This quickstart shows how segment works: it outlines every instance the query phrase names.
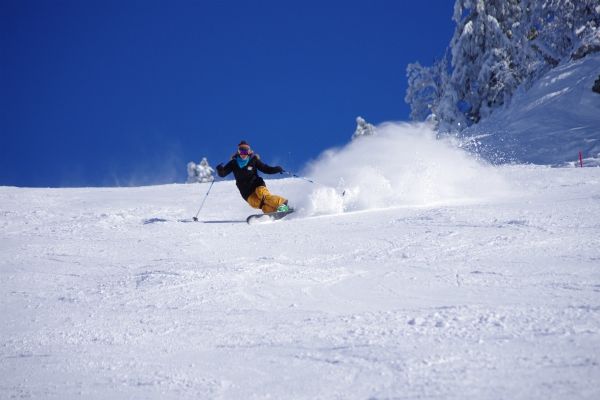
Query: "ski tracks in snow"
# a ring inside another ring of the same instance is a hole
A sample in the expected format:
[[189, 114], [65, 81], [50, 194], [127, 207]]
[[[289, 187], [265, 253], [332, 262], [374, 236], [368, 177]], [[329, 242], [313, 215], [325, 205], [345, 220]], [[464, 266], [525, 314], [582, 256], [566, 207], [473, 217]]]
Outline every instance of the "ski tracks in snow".
[[[178, 222], [192, 214], [199, 192], [195, 185], [118, 189], [0, 189], [1, 221], [0, 294], [4, 320], [0, 335], [0, 397], [87, 398], [491, 398], [594, 398], [598, 396], [600, 327], [599, 218], [597, 171], [513, 167], [504, 172], [528, 189], [522, 197], [487, 203], [410, 207], [287, 220], [259, 226], [232, 223], [208, 224]], [[205, 203], [206, 220], [233, 221], [249, 213], [227, 182], [214, 185], [214, 195], [227, 204]], [[281, 180], [276, 185], [294, 185], [294, 180]]]

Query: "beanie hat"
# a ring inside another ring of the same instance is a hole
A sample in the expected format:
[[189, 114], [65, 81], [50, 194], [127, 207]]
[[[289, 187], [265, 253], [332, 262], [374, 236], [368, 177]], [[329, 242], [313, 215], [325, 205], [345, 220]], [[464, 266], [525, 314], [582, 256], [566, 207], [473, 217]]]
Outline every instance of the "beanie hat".
[[238, 145], [238, 153], [241, 154], [252, 154], [252, 151], [249, 144], [246, 141], [242, 140]]

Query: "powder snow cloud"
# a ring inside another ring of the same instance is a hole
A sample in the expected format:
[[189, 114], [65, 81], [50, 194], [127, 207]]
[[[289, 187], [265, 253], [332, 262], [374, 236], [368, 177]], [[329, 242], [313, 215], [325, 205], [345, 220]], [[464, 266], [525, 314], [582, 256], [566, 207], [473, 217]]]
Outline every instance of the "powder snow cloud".
[[486, 164], [448, 140], [437, 139], [435, 134], [426, 124], [404, 123], [385, 123], [377, 126], [375, 135], [361, 137], [340, 148], [330, 149], [324, 152], [315, 160], [309, 163], [303, 172], [317, 182], [308, 195], [300, 199], [298, 206], [310, 214], [326, 214], [380, 208], [404, 206], [421, 206], [480, 201], [496, 196], [510, 193], [509, 186], [496, 167]]

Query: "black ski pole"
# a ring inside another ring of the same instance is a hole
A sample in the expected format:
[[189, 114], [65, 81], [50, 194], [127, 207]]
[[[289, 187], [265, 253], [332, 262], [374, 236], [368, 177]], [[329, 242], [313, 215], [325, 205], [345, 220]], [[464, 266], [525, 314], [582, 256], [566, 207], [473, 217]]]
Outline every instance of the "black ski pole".
[[193, 218], [193, 221], [198, 221], [198, 218], [197, 218], [208, 196], [215, 181], [215, 179], [213, 179], [205, 196], [196, 214]]
[[[312, 180], [302, 176], [300, 176], [291, 172], [287, 171], [284, 170], [283, 172], [293, 177], [305, 180], [311, 183], [316, 184], [320, 184]], [[342, 196], [346, 196], [345, 195], [346, 190], [344, 190], [343, 189]]]
[[293, 173], [284, 170], [283, 172], [293, 177], [294, 177], [305, 180], [314, 184], [315, 184], [315, 182], [305, 177], [299, 176]]

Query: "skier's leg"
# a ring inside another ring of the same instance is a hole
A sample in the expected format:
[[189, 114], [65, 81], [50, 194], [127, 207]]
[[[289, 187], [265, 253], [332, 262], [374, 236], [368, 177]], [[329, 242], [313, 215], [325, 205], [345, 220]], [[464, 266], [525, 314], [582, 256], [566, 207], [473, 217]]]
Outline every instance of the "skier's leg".
[[255, 192], [250, 195], [247, 200], [248, 204], [252, 207], [257, 209], [261, 209], [261, 202], [262, 204], [261, 197]]
[[254, 208], [261, 209], [265, 213], [272, 212], [276, 210], [271, 207], [267, 201], [267, 196], [271, 194], [268, 191], [265, 186], [261, 186], [256, 188], [255, 192], [250, 195], [247, 200], [250, 206]]
[[286, 199], [280, 196], [271, 194], [267, 188], [263, 186], [261, 186], [256, 189], [255, 193], [261, 199], [261, 203], [260, 207], [264, 213], [275, 212], [281, 204], [287, 203]]

